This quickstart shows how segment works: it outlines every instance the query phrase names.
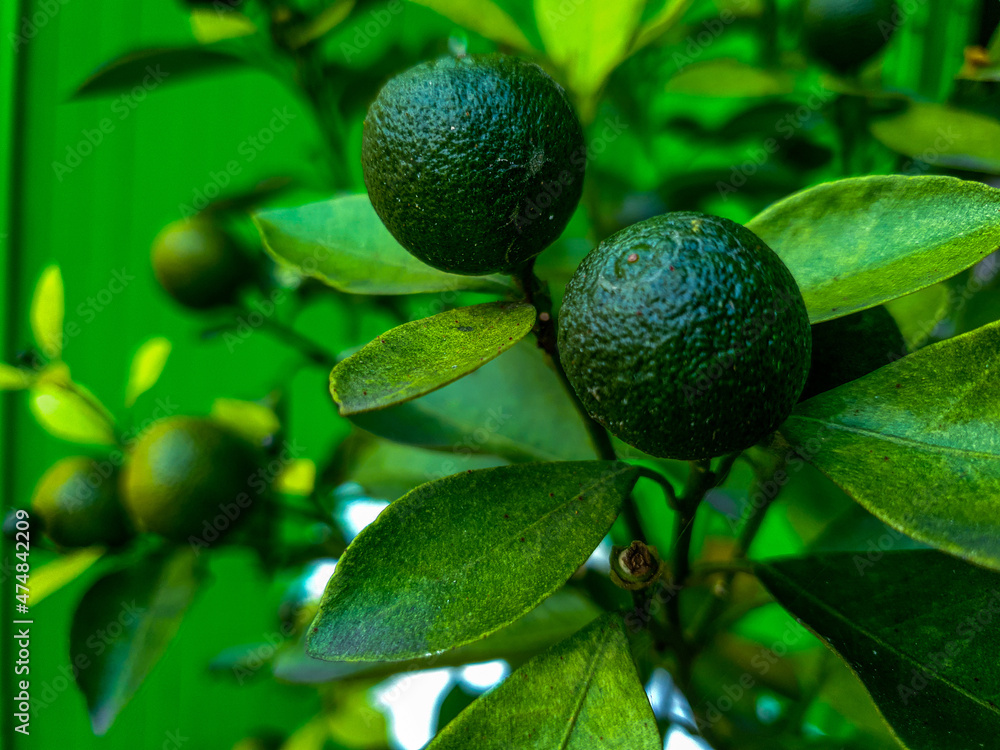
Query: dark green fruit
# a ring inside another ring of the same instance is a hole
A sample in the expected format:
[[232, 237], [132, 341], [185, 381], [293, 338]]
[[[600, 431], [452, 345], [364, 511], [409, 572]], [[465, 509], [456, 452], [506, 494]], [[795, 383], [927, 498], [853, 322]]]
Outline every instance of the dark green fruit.
[[559, 348], [566, 373], [588, 413], [626, 443], [654, 456], [692, 461], [747, 449], [768, 435], [789, 415], [805, 383], [812, 342], [807, 311], [794, 278], [778, 256], [748, 229], [727, 219], [688, 212], [664, 214], [626, 228], [602, 243], [583, 260], [567, 287], [559, 320]]
[[582, 190], [586, 157], [582, 129], [563, 90], [537, 65], [506, 55], [448, 57], [416, 66], [388, 81], [370, 108], [364, 125], [362, 159], [365, 183], [374, 208], [393, 236], [416, 257], [441, 270], [470, 275], [510, 271], [542, 251], [560, 235], [578, 204]]
[[152, 262], [155, 275], [162, 287], [178, 302], [193, 309], [205, 309], [234, 303], [239, 288], [247, 281], [249, 272], [247, 260], [228, 235], [210, 220], [200, 216], [176, 221], [166, 226], [155, 239], [152, 248]]
[[812, 327], [813, 343], [811, 369], [801, 401], [862, 377], [905, 355], [907, 350], [902, 334], [895, 320], [884, 307], [880, 306], [844, 317], [817, 324]]
[[803, 39], [806, 48], [811, 55], [834, 70], [843, 73], [855, 72], [886, 45], [896, 26], [896, 6], [894, 0], [806, 0], [804, 8]]
[[253, 447], [210, 419], [182, 416], [160, 420], [145, 431], [137, 441], [122, 477], [122, 497], [129, 514], [140, 530], [159, 534], [175, 541], [189, 541], [192, 536], [210, 542], [244, 521], [256, 494], [249, 491], [260, 481], [258, 456]]
[[31, 503], [31, 512], [42, 521], [47, 535], [58, 545], [69, 548], [120, 544], [129, 538], [131, 530], [117, 494], [117, 471], [107, 463], [99, 464], [86, 456], [73, 456], [58, 461], [43, 475], [35, 489]]

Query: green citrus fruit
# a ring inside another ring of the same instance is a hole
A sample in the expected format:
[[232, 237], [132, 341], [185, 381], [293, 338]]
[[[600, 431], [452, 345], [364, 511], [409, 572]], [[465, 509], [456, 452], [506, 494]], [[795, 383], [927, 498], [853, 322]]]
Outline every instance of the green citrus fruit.
[[210, 419], [182, 416], [162, 419], [141, 434], [133, 447], [130, 460], [122, 474], [122, 495], [125, 506], [138, 529], [155, 533], [177, 541], [187, 541], [194, 537], [211, 542], [242, 522], [250, 509], [254, 498], [251, 479], [259, 470], [258, 456], [252, 446]]
[[247, 260], [228, 235], [208, 218], [198, 216], [173, 222], [165, 227], [154, 240], [151, 253], [154, 272], [159, 283], [175, 300], [190, 308], [205, 309], [234, 302], [237, 292], [248, 278]]
[[48, 469], [36, 486], [31, 503], [31, 510], [43, 522], [47, 535], [57, 544], [64, 547], [84, 547], [94, 545], [117, 545], [127, 540], [130, 535], [130, 526], [118, 497], [117, 486], [118, 472], [107, 463], [99, 463], [86, 456], [74, 456], [60, 460]]
[[905, 355], [907, 349], [899, 326], [885, 307], [880, 306], [851, 315], [817, 324], [812, 327], [813, 344], [811, 369], [801, 401], [862, 377]]
[[505, 55], [447, 57], [418, 65], [388, 81], [370, 108], [364, 124], [362, 158], [364, 178], [373, 206], [387, 228], [406, 249], [426, 263], [446, 271], [470, 275], [509, 271], [541, 252], [561, 234], [581, 198], [586, 157], [582, 129], [563, 89], [535, 64]]
[[613, 434], [634, 447], [657, 457], [691, 460], [707, 458], [745, 449], [767, 436], [789, 415], [804, 385], [809, 363], [811, 341], [808, 314], [794, 278], [777, 255], [749, 230], [729, 220], [701, 213], [668, 213], [628, 227], [602, 243], [585, 258], [567, 286], [559, 321], [559, 348], [565, 372], [587, 411]]
[[806, 48], [811, 55], [834, 70], [843, 73], [854, 72], [883, 48], [887, 43], [897, 24], [895, 20], [896, 6], [894, 0], [806, 0], [804, 8], [803, 39]]

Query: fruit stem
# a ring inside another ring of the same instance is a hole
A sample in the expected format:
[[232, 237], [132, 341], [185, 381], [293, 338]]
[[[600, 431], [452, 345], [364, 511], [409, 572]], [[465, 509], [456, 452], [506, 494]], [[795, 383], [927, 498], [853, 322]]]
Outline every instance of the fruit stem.
[[639, 470], [640, 476], [651, 480], [660, 485], [665, 495], [669, 507], [673, 510], [679, 510], [678, 500], [675, 489], [669, 480], [660, 473], [643, 466], [636, 466]]
[[[548, 285], [534, 273], [534, 258], [527, 260], [512, 276], [524, 296], [524, 300], [535, 307], [537, 314], [536, 323], [533, 330], [538, 346], [547, 354], [550, 362], [565, 390], [583, 420], [592, 444], [601, 460], [617, 461], [618, 457], [607, 431], [590, 416], [577, 396], [562, 366], [558, 349], [556, 320], [552, 310], [552, 300], [548, 290]], [[623, 515], [631, 540], [646, 541], [634, 498], [631, 494], [623, 506]]]

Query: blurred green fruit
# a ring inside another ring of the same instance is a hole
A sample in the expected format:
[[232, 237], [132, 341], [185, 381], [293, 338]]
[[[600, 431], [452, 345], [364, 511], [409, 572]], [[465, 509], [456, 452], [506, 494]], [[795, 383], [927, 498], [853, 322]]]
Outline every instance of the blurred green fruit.
[[234, 303], [239, 289], [249, 278], [249, 263], [228, 235], [210, 220], [201, 215], [173, 222], [165, 227], [154, 240], [152, 248], [152, 262], [155, 275], [161, 286], [176, 300], [187, 307], [200, 310]]

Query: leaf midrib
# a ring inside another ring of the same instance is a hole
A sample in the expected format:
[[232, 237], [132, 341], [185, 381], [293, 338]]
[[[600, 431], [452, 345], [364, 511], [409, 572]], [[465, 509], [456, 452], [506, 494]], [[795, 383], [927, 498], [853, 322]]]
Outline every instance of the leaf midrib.
[[564, 735], [557, 750], [566, 750], [571, 736], [579, 718], [581, 712], [599, 663], [603, 660], [604, 654], [610, 642], [610, 638], [605, 638], [591, 661], [584, 681], [567, 724]]
[[943, 684], [987, 710], [1000, 716], [1000, 708], [993, 706], [981, 698], [910, 656], [907, 652], [903, 651], [884, 640], [814, 595], [788, 576], [781, 572], [775, 566], [767, 565], [768, 570], [774, 575], [782, 579], [802, 597], [808, 600], [849, 627], [896, 656], [906, 663], [919, 667], [924, 671], [930, 674]]
[[947, 453], [961, 457], [978, 458], [991, 461], [1000, 460], [1000, 455], [989, 453], [919, 441], [915, 439], [901, 436], [878, 432], [872, 429], [848, 425], [827, 420], [827, 419], [796, 414], [790, 418], [817, 423], [835, 429], [866, 436], [905, 446], [912, 447], [919, 452], [930, 453]]

